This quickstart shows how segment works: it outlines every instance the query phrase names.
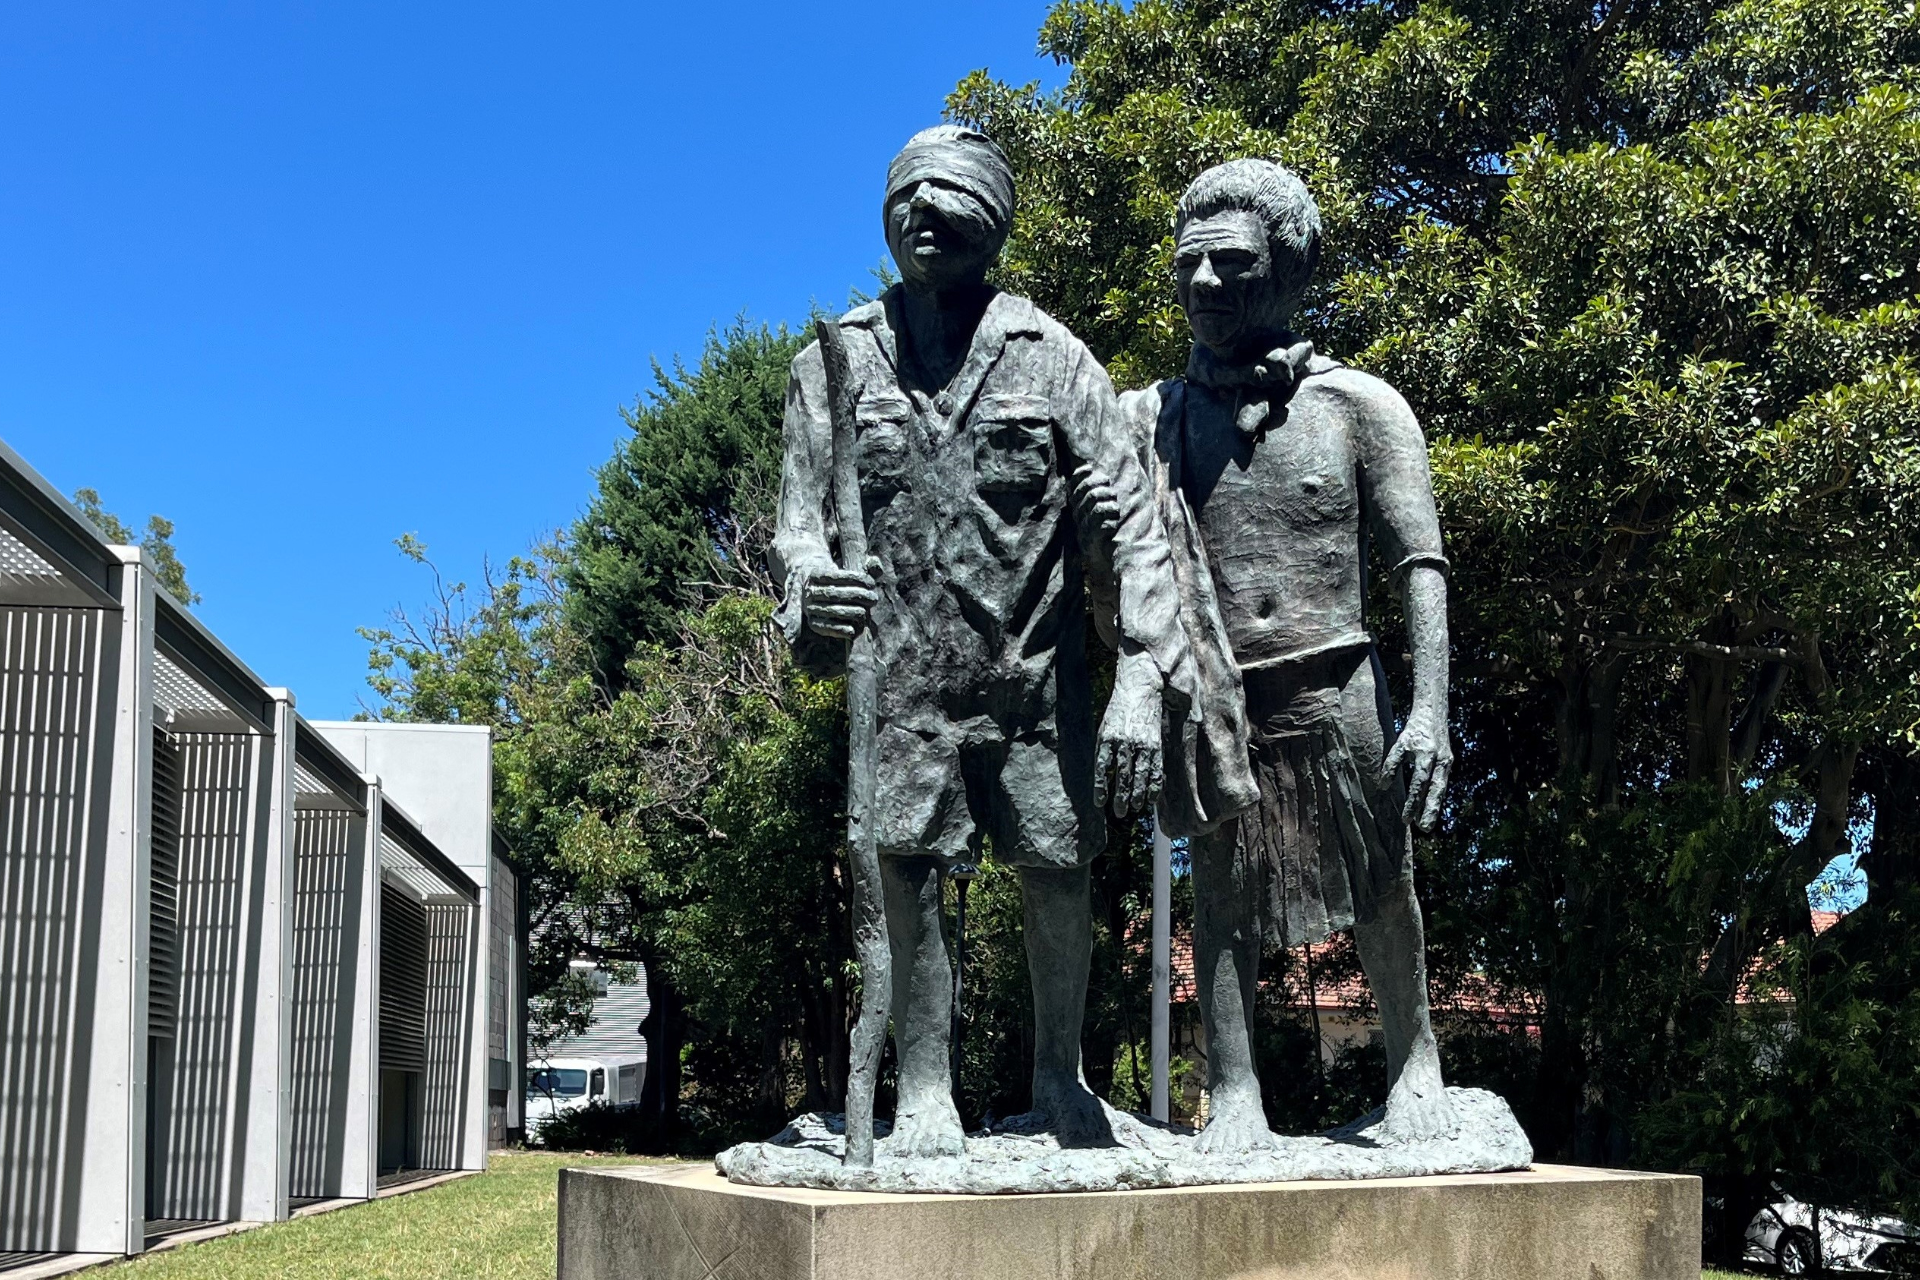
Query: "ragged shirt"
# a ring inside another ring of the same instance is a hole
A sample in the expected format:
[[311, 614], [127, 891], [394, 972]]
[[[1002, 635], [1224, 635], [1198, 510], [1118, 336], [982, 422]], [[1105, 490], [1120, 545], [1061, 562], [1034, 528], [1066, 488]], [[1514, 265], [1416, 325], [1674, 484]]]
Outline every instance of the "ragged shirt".
[[[1119, 633], [1151, 657], [1162, 677], [1170, 713], [1185, 717], [1193, 705], [1194, 679], [1163, 529], [1104, 371], [1079, 340], [1030, 301], [996, 293], [985, 310], [960, 371], [945, 388], [922, 387], [903, 371], [898, 348], [900, 286], [842, 318], [856, 387], [857, 468], [879, 602], [872, 610], [882, 722], [932, 732], [1017, 733], [1049, 722], [1062, 695], [1090, 704], [1084, 660], [1084, 574], [1088, 561], [1118, 586]], [[794, 359], [786, 403], [782, 487], [772, 559], [786, 592], [779, 619], [801, 663], [824, 675], [844, 663], [845, 644], [814, 635], [803, 626], [802, 601], [807, 575], [834, 562], [833, 445], [823, 359], [816, 342]], [[1079, 527], [1069, 500], [1069, 477], [1086, 460], [1112, 478], [1122, 507], [1117, 531]]]

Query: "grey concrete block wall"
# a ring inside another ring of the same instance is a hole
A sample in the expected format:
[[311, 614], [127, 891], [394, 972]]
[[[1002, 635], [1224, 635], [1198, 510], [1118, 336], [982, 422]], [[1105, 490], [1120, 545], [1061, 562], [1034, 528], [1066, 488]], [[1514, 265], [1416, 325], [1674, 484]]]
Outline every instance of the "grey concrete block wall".
[[1699, 1280], [1701, 1191], [1695, 1178], [1551, 1166], [1520, 1173], [1345, 1182], [1309, 1182], [1056, 1195], [986, 1196], [891, 1195], [752, 1188], [727, 1183], [705, 1164], [672, 1168], [567, 1170], [561, 1174], [558, 1280], [1142, 1280]]

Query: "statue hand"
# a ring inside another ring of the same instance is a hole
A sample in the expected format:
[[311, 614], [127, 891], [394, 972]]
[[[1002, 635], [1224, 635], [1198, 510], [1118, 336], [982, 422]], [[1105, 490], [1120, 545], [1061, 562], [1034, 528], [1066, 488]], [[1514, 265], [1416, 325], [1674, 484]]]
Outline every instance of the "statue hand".
[[807, 576], [802, 601], [802, 612], [808, 626], [818, 634], [835, 639], [850, 639], [870, 622], [869, 611], [879, 599], [873, 580], [868, 574], [829, 566], [815, 570]]
[[1090, 461], [1076, 469], [1073, 476], [1072, 499], [1076, 513], [1083, 528], [1098, 528], [1109, 540], [1117, 533], [1121, 514], [1119, 498], [1111, 479], [1101, 474]]
[[1444, 710], [1416, 704], [1400, 734], [1387, 754], [1383, 770], [1383, 781], [1390, 781], [1403, 762], [1410, 766], [1403, 819], [1414, 824], [1421, 832], [1430, 832], [1438, 820], [1453, 760]]
[[1095, 760], [1095, 795], [1102, 805], [1110, 798], [1115, 817], [1146, 811], [1160, 792], [1163, 780], [1161, 679], [1148, 654], [1138, 653], [1120, 657], [1115, 686], [1102, 721]]

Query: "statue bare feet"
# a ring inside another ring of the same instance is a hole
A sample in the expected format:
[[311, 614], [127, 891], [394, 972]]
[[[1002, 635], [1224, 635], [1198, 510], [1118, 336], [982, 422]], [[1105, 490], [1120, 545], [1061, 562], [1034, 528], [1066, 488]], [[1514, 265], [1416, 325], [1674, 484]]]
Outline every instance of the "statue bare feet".
[[1390, 1093], [1384, 1118], [1371, 1132], [1377, 1141], [1399, 1144], [1427, 1141], [1446, 1137], [1457, 1130], [1458, 1121], [1441, 1075], [1437, 1047], [1430, 1042], [1415, 1047]]
[[905, 1159], [958, 1156], [964, 1152], [964, 1130], [952, 1099], [940, 1096], [910, 1109], [903, 1107], [897, 1111], [892, 1134], [878, 1144], [887, 1154]]
[[1276, 1137], [1269, 1129], [1262, 1104], [1257, 1093], [1215, 1093], [1210, 1097], [1208, 1122], [1197, 1138], [1196, 1150], [1203, 1155], [1230, 1155], [1272, 1149], [1276, 1144]]
[[1046, 1116], [1045, 1131], [1052, 1133], [1063, 1146], [1093, 1146], [1112, 1145], [1115, 1139], [1107, 1108], [1076, 1075], [1036, 1073], [1034, 1085], [1033, 1114]]

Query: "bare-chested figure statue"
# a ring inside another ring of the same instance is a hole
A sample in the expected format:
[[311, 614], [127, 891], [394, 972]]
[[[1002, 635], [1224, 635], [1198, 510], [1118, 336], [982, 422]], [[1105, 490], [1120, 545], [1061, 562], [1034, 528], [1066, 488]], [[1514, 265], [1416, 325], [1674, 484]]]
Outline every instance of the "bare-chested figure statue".
[[[1203, 555], [1243, 691], [1259, 799], [1253, 811], [1222, 821], [1182, 808], [1179, 760], [1160, 810], [1167, 829], [1190, 836], [1196, 897], [1196, 975], [1208, 1045], [1211, 1118], [1200, 1139], [1203, 1152], [1245, 1151], [1271, 1145], [1248, 1032], [1262, 938], [1294, 947], [1351, 927], [1384, 1024], [1391, 1091], [1379, 1139], [1407, 1142], [1444, 1135], [1455, 1123], [1428, 1014], [1422, 920], [1413, 885], [1409, 822], [1428, 828], [1437, 818], [1452, 763], [1447, 731], [1448, 644], [1446, 571], [1423, 434], [1404, 399], [1382, 381], [1317, 354], [1288, 327], [1320, 254], [1318, 207], [1297, 176], [1269, 161], [1244, 159], [1207, 170], [1178, 203], [1175, 266], [1178, 294], [1195, 337], [1186, 374], [1127, 397], [1178, 554], [1184, 530]], [[1367, 577], [1376, 565], [1402, 587], [1412, 644], [1414, 686], [1411, 710], [1398, 736], [1364, 610]], [[1111, 517], [1112, 501], [1097, 476], [1078, 497], [1095, 518]]]

